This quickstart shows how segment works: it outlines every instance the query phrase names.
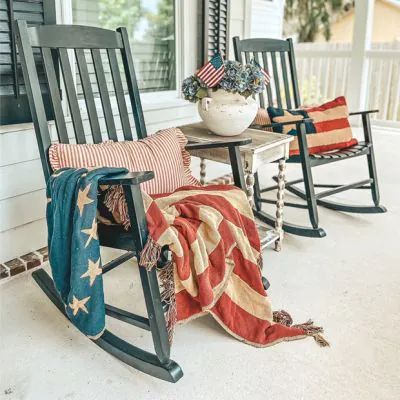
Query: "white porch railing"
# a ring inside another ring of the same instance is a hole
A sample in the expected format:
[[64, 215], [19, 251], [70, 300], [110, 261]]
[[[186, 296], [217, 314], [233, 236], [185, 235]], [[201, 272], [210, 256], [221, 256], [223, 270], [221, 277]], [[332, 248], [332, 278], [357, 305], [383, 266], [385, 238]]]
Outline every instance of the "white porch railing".
[[[298, 76], [303, 104], [319, 103], [339, 96], [348, 94], [348, 85], [351, 57], [351, 44], [344, 43], [300, 43], [295, 46]], [[369, 109], [380, 109], [379, 113], [374, 115], [374, 121], [389, 124], [400, 125], [400, 41], [392, 43], [378, 43], [372, 44], [372, 48], [366, 52], [368, 63], [368, 79], [366, 103]]]

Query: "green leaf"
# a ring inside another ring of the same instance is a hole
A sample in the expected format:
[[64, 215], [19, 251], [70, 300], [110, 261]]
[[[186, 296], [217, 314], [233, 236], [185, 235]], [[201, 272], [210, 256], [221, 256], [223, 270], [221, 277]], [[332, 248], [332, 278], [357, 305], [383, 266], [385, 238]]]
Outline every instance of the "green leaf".
[[201, 88], [197, 91], [196, 96], [197, 98], [201, 99], [207, 97], [207, 89], [203, 88]]

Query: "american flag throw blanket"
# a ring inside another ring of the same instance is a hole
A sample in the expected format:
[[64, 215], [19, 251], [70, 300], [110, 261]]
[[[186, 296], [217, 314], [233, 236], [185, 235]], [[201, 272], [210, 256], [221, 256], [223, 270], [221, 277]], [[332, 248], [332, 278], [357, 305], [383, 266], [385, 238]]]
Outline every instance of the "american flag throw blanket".
[[283, 341], [313, 336], [322, 347], [329, 344], [321, 337], [322, 329], [313, 325], [312, 321], [299, 325], [293, 325], [289, 314], [283, 311], [272, 312], [271, 305], [262, 284], [261, 265], [262, 256], [259, 238], [252, 211], [244, 192], [234, 186], [222, 185], [214, 185], [205, 187], [189, 186], [180, 188], [171, 194], [153, 199], [144, 194], [144, 200], [149, 232], [148, 241], [141, 255], [140, 263], [141, 267], [156, 268], [162, 248], [167, 247], [172, 251], [172, 260], [160, 270], [159, 278], [163, 287], [162, 296], [170, 305], [167, 315], [167, 322], [171, 336], [176, 322], [182, 323], [209, 313], [225, 330], [238, 339], [254, 346], [263, 347]]

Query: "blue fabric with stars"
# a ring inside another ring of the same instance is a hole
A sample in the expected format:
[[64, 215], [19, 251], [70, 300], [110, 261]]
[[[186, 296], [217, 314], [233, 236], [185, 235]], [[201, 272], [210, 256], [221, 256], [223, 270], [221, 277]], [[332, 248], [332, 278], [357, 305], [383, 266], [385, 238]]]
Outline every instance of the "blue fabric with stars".
[[217, 53], [210, 59], [210, 63], [214, 66], [215, 69], [219, 69], [223, 64], [223, 60], [220, 54], [221, 53]]
[[98, 182], [100, 178], [126, 172], [126, 169], [118, 168], [99, 168], [91, 170], [85, 169], [65, 168], [57, 171], [50, 178], [47, 185], [47, 207], [46, 214], [48, 230], [48, 238], [49, 260], [55, 285], [69, 318], [78, 329], [91, 338], [98, 338], [103, 332], [105, 328], [105, 310], [103, 284], [101, 270], [100, 247], [97, 234], [97, 208]]

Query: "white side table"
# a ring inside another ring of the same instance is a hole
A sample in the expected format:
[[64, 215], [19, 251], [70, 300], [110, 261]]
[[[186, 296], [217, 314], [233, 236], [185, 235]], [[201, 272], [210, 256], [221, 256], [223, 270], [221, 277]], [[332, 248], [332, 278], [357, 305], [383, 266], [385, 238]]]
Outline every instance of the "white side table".
[[[248, 129], [240, 135], [234, 138], [250, 138], [253, 140], [250, 144], [240, 147], [242, 159], [242, 163], [246, 177], [246, 188], [249, 201], [253, 208], [256, 217], [262, 215], [262, 211], [254, 207], [254, 186], [255, 180], [254, 175], [263, 165], [277, 161], [279, 161], [278, 182], [278, 187], [276, 207], [276, 212], [275, 229], [268, 229], [259, 223], [259, 230], [262, 247], [264, 248], [273, 243], [276, 251], [280, 251], [284, 233], [282, 228], [283, 220], [284, 195], [285, 185], [285, 162], [289, 155], [289, 145], [293, 138], [292, 136], [272, 132], [253, 129]], [[228, 141], [233, 138], [220, 136], [210, 133], [203, 123], [196, 123], [182, 126], [180, 128], [187, 138], [189, 142], [199, 143], [219, 141]], [[230, 164], [229, 155], [227, 149], [215, 148], [216, 149], [196, 150], [190, 151], [190, 155], [201, 158], [200, 169], [200, 177], [202, 185], [206, 183], [206, 169], [205, 160], [210, 160]]]

